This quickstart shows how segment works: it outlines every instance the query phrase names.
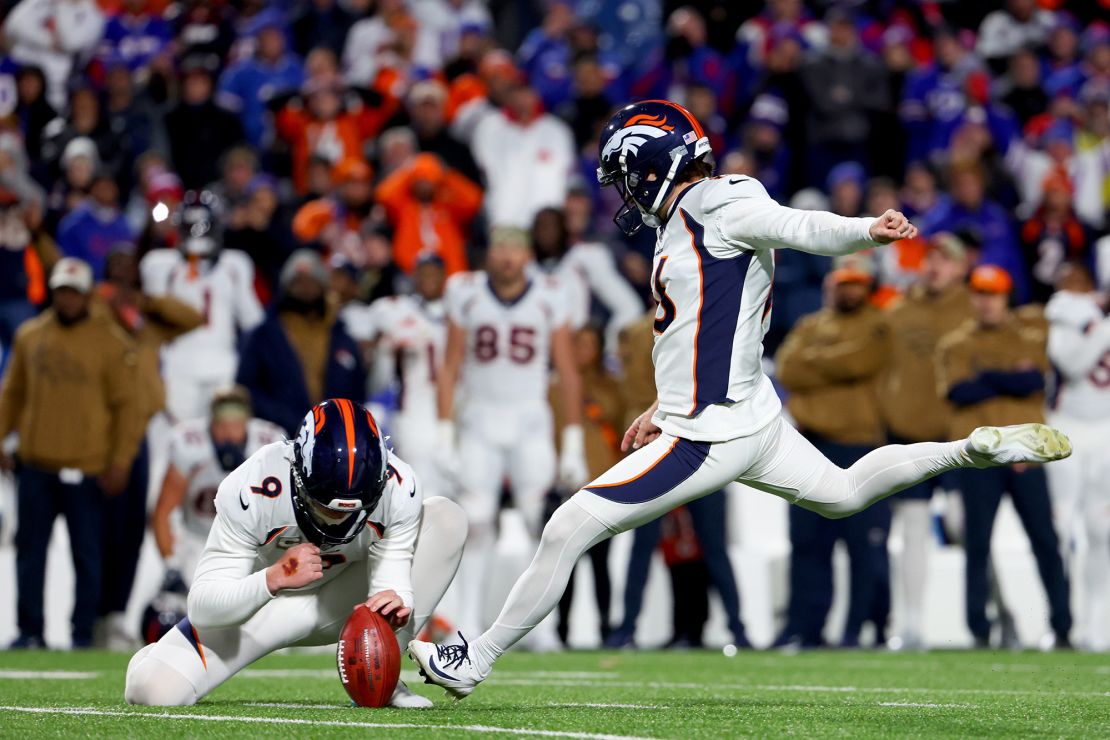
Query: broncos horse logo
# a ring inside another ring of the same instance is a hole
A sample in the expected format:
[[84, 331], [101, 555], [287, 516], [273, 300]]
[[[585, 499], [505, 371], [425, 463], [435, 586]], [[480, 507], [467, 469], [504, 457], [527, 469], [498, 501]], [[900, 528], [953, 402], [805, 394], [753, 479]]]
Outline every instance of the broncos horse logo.
[[602, 151], [602, 159], [608, 159], [616, 152], [636, 154], [641, 146], [650, 140], [660, 138], [665, 136], [675, 128], [668, 124], [665, 115], [652, 116], [647, 114], [639, 114], [629, 118], [622, 128], [618, 130], [610, 137]]

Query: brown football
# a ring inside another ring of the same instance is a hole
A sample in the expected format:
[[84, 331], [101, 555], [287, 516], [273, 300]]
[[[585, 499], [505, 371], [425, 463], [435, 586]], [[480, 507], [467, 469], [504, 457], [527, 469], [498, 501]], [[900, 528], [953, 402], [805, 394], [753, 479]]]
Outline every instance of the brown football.
[[399, 680], [400, 666], [400, 652], [396, 638], [388, 623], [382, 616], [363, 605], [358, 605], [354, 610], [341, 631], [336, 654], [338, 673], [345, 690], [356, 705], [364, 707], [381, 707], [386, 705], [392, 696]]

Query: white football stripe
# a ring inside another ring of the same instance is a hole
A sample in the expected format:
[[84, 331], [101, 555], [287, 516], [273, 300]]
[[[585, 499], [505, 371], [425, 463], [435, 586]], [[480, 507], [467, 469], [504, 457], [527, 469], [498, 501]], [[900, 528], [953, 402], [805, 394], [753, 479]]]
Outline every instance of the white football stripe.
[[971, 704], [951, 703], [929, 703], [907, 702], [880, 702], [878, 706], [886, 707], [905, 708], [970, 708], [976, 706]]
[[60, 680], [88, 680], [100, 677], [100, 672], [70, 671], [59, 670], [53, 671], [4, 670], [0, 670], [0, 679], [13, 680], [33, 680], [37, 679]]
[[544, 730], [524, 728], [511, 728], [483, 725], [466, 725], [345, 721], [334, 721], [298, 718], [260, 717], [196, 714], [175, 714], [167, 712], [115, 711], [78, 707], [42, 707], [0, 706], [0, 712], [7, 712], [54, 715], [118, 717], [214, 722], [226, 722], [256, 724], [301, 725], [381, 729], [417, 729], [455, 733], [504, 734], [523, 736], [535, 736], [573, 738], [584, 740], [651, 740], [651, 738], [566, 731]]

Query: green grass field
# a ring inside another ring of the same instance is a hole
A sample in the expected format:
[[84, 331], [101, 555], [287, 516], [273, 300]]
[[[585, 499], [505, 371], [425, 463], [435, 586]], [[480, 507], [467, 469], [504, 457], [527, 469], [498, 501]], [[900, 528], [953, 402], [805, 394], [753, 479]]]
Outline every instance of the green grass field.
[[[127, 656], [104, 653], [0, 653], [0, 736], [170, 737], [275, 735], [305, 737], [351, 736], [430, 737], [516, 736], [676, 738], [758, 736], [999, 736], [1110, 737], [1110, 657], [1067, 653], [945, 652], [909, 655], [861, 652], [814, 652], [791, 656], [774, 653], [744, 653], [730, 659], [714, 651], [682, 652], [612, 652], [506, 656], [490, 680], [464, 702], [455, 704], [427, 685], [417, 689], [438, 701], [434, 709], [425, 711], [350, 709], [329, 655], [280, 655], [267, 658], [225, 684], [195, 708], [155, 709], [128, 707], [120, 701]], [[412, 681], [411, 662], [404, 658], [404, 676]]]

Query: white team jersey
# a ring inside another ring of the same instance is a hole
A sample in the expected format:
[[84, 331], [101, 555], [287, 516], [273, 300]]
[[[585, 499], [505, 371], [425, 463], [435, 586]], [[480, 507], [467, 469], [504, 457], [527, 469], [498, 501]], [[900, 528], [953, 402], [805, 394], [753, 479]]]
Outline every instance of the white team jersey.
[[[216, 513], [215, 498], [219, 485], [227, 475], [220, 464], [209, 432], [207, 419], [198, 419], [178, 423], [171, 431], [169, 461], [187, 481], [186, 497], [182, 509], [184, 527], [187, 532], [202, 537], [207, 537]], [[268, 421], [252, 418], [248, 423], [245, 452], [248, 457], [265, 445], [281, 440], [285, 437], [284, 430]]]
[[424, 415], [434, 420], [436, 414], [436, 380], [442, 363], [446, 336], [444, 301], [427, 302], [413, 295], [382, 298], [371, 304], [360, 319], [359, 333], [366, 332], [369, 339], [377, 339], [379, 343], [376, 356], [389, 364], [388, 375], [400, 381], [399, 412], [404, 414]]
[[1049, 405], [1053, 411], [1073, 418], [1104, 421], [1110, 418], [1110, 321], [1096, 301], [1096, 295], [1061, 291], [1052, 296], [1045, 308], [1045, 316], [1050, 323], [1048, 337], [1048, 355], [1053, 367], [1056, 384], [1050, 395]]
[[[220, 486], [215, 500], [217, 516], [193, 581], [194, 588], [205, 583], [226, 581], [226, 573], [237, 568], [230, 563], [245, 558], [252, 559], [251, 575], [241, 584], [235, 598], [249, 602], [265, 585], [264, 570], [279, 560], [288, 549], [307, 540], [297, 525], [292, 502], [290, 474], [293, 457], [293, 442], [283, 441], [264, 446], [228, 476]], [[371, 573], [368, 594], [390, 589], [396, 590], [408, 606], [412, 604], [411, 561], [421, 520], [423, 499], [411, 468], [399, 458], [389, 454], [389, 478], [380, 501], [368, 518], [368, 524], [355, 539], [345, 545], [321, 547], [324, 577], [300, 590], [314, 590], [333, 579], [347, 563], [371, 559]]]
[[613, 347], [617, 335], [622, 328], [638, 320], [644, 311], [643, 303], [624, 276], [618, 271], [612, 251], [604, 244], [596, 242], [584, 242], [572, 246], [559, 260], [549, 264], [537, 264], [533, 270], [534, 275], [545, 274], [555, 277], [565, 291], [569, 324], [574, 329], [579, 329], [589, 321], [592, 301], [595, 297], [603, 304], [610, 314], [606, 332], [606, 341]]
[[234, 368], [238, 333], [250, 330], [263, 321], [264, 313], [254, 291], [254, 268], [248, 256], [239, 250], [222, 250], [214, 263], [191, 266], [186, 258], [177, 249], [156, 249], [147, 254], [140, 263], [144, 291], [152, 295], [170, 295], [186, 303], [202, 313], [206, 323], [170, 342], [162, 352], [167, 373], [207, 376], [206, 367], [217, 373], [225, 373], [229, 360]]
[[658, 229], [652, 274], [652, 291], [658, 304], [652, 355], [660, 409], [653, 420], [668, 434], [697, 441], [721, 441], [755, 433], [781, 411], [781, 403], [762, 367], [762, 339], [769, 325], [774, 267], [773, 249], [784, 245], [821, 254], [843, 254], [875, 245], [868, 235], [871, 218], [848, 219], [829, 213], [788, 209], [771, 200], [760, 182], [744, 176], [714, 177], [693, 184], [680, 194], [666, 223]]
[[546, 402], [549, 387], [551, 334], [568, 323], [564, 293], [552, 278], [530, 279], [525, 292], [512, 302], [505, 302], [496, 296], [484, 271], [453, 275], [448, 281], [445, 298], [446, 312], [451, 321], [466, 330], [467, 342], [461, 385], [465, 401], [508, 405], [532, 402]]

